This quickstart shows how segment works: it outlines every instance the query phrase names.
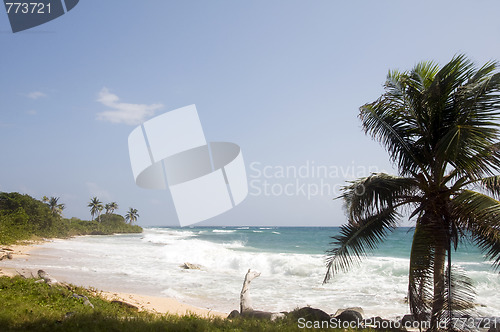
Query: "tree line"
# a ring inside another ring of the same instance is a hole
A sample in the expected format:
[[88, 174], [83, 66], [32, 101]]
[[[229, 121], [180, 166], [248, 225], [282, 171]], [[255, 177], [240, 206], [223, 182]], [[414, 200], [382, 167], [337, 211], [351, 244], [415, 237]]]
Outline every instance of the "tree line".
[[[22, 240], [27, 240], [39, 238], [68, 237], [78, 235], [104, 235], [118, 233], [142, 233], [142, 227], [133, 224], [139, 216], [136, 209], [130, 208], [124, 217], [113, 212], [119, 208], [115, 201], [102, 206], [106, 213], [98, 216], [100, 220], [82, 220], [78, 218], [64, 218], [62, 213], [66, 206], [61, 202], [59, 197], [44, 197], [40, 200], [25, 194], [0, 192], [0, 244], [7, 244]], [[101, 204], [97, 198], [98, 205]]]
[[[92, 222], [97, 214], [97, 221], [101, 221], [100, 216], [104, 210], [106, 215], [113, 214], [115, 210], [119, 209], [117, 202], [112, 202], [104, 204], [97, 197], [93, 197], [87, 205], [90, 209], [91, 217]], [[48, 205], [53, 215], [56, 216], [62, 217], [62, 213], [65, 208], [65, 203], [59, 203], [60, 197], [51, 197], [43, 196], [42, 201]], [[125, 220], [130, 224], [135, 223], [140, 215], [138, 214], [138, 210], [134, 208], [130, 207], [125, 216]]]

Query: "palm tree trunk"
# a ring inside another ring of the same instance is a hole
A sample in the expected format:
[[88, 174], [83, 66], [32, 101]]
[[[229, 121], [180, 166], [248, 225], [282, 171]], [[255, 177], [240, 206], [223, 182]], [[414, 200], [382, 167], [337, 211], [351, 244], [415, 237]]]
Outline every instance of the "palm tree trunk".
[[433, 277], [434, 289], [434, 294], [432, 306], [431, 321], [431, 330], [433, 331], [438, 330], [438, 325], [442, 315], [444, 307], [445, 297], [444, 299], [445, 289], [445, 264], [447, 248], [444, 238], [442, 241], [437, 241], [435, 248], [434, 265], [434, 273]]

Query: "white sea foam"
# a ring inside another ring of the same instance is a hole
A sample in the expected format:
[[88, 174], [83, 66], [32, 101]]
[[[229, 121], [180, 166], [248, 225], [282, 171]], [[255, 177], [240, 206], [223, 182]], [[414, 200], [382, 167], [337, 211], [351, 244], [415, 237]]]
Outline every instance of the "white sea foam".
[[235, 230], [223, 230], [215, 229], [211, 231], [214, 233], [233, 233], [237, 231]]
[[[333, 313], [339, 308], [351, 306], [363, 306], [366, 316], [377, 315], [390, 318], [403, 315], [409, 311], [405, 301], [408, 279], [408, 259], [388, 257], [369, 257], [349, 272], [336, 274], [330, 283], [322, 284], [325, 271], [323, 255], [277, 253], [249, 250], [244, 241], [232, 241], [225, 243], [215, 243], [199, 239], [195, 230], [146, 229], [143, 234], [101, 237], [80, 237], [69, 240], [58, 240], [42, 245], [40, 250], [34, 252], [29, 261], [13, 260], [5, 263], [35, 269], [44, 268], [58, 279], [109, 290], [118, 290], [173, 297], [200, 306], [211, 306], [216, 310], [228, 312], [239, 307], [239, 294], [245, 273], [250, 268], [261, 272], [261, 276], [252, 282], [251, 294], [255, 308], [260, 310], [281, 311], [309, 305]], [[480, 308], [484, 314], [500, 315], [500, 306], [495, 295], [500, 289], [500, 281], [497, 274], [492, 271], [474, 270], [468, 274], [475, 282], [478, 295], [477, 302], [488, 307]], [[201, 270], [185, 270], [180, 267], [185, 262], [201, 265]]]

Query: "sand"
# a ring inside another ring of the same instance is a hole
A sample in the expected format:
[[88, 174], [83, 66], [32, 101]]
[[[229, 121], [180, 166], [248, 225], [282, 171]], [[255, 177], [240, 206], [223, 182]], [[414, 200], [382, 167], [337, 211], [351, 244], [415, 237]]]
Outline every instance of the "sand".
[[184, 315], [195, 314], [204, 317], [217, 317], [226, 318], [229, 314], [205, 309], [199, 308], [183, 303], [171, 298], [157, 297], [136, 294], [126, 293], [107, 292], [103, 291], [102, 290], [101, 295], [108, 300], [119, 300], [136, 306], [141, 310], [164, 314], [166, 313], [178, 315]]
[[[225, 318], [229, 314], [196, 307], [188, 304], [182, 303], [172, 298], [149, 296], [145, 295], [119, 292], [111, 292], [103, 290], [98, 293], [109, 301], [118, 300], [133, 305], [142, 310], [160, 314], [186, 315], [195, 314], [202, 317], [218, 317]], [[12, 252], [12, 259], [25, 259], [29, 258], [31, 252], [37, 250], [36, 244], [41, 242], [30, 243], [19, 245], [10, 245], [0, 246], [0, 249], [6, 249]], [[0, 261], [0, 276], [7, 276], [12, 277], [20, 274], [27, 277], [32, 276], [36, 273], [30, 270], [9, 268], [2, 266], [2, 261]], [[72, 280], [58, 280], [68, 283], [72, 283]]]
[[[42, 242], [31, 242], [26, 244], [16, 245], [0, 245], [0, 249], [6, 250], [11, 252], [13, 259], [26, 259], [30, 256], [30, 252], [37, 249], [33, 245], [37, 244]], [[16, 271], [16, 269], [12, 268], [3, 267], [0, 260], [0, 276], [7, 276], [12, 277], [20, 274], [25, 275], [25, 271]]]

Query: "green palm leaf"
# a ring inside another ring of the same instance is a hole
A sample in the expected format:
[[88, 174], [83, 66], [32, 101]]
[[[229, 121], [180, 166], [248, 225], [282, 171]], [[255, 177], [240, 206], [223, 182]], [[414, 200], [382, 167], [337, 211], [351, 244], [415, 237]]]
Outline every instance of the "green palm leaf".
[[418, 199], [412, 194], [418, 189], [418, 183], [415, 179], [394, 176], [383, 173], [377, 173], [365, 178], [362, 178], [351, 182], [351, 184], [342, 188], [343, 194], [337, 198], [344, 199], [344, 205], [351, 223], [360, 223], [360, 220], [374, 214], [378, 213], [382, 210], [395, 205], [415, 201]]
[[[441, 318], [446, 322], [453, 324], [453, 317], [460, 317], [475, 315], [475, 302], [476, 294], [473, 282], [462, 269], [452, 266], [451, 269], [451, 284], [446, 286], [444, 297], [446, 298], [450, 297], [451, 301], [445, 303], [445, 307]], [[448, 267], [446, 273], [449, 274]]]
[[432, 236], [432, 229], [425, 223], [418, 223], [415, 228], [410, 256], [408, 301], [410, 306], [410, 310], [418, 321], [423, 321], [427, 320], [430, 314], [432, 301], [432, 282], [434, 254], [433, 245], [431, 240]]
[[367, 218], [355, 224], [349, 224], [341, 226], [340, 235], [332, 237], [334, 241], [330, 244], [334, 247], [326, 253], [329, 255], [326, 261], [327, 271], [323, 282], [325, 283], [339, 271], [347, 271], [353, 263], [359, 261], [361, 257], [366, 255], [366, 249], [375, 249], [380, 242], [385, 239], [388, 233], [394, 230], [399, 215], [394, 209], [389, 208], [381, 211], [377, 214]]

